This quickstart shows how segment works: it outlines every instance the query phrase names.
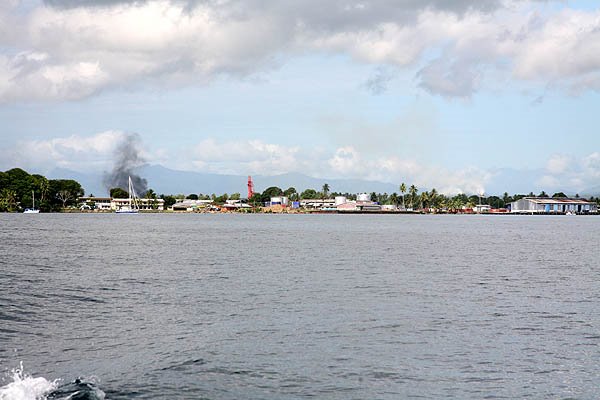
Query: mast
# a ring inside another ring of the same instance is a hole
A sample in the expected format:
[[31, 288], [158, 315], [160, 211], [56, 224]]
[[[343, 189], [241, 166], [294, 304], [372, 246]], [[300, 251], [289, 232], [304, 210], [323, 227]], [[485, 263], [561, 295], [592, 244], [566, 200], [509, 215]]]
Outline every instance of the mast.
[[33, 189], [32, 192], [32, 207], [35, 211], [35, 197]]
[[132, 193], [133, 187], [131, 178], [129, 175], [128, 180], [128, 192], [129, 196], [128, 197], [129, 208], [131, 211], [132, 207]]

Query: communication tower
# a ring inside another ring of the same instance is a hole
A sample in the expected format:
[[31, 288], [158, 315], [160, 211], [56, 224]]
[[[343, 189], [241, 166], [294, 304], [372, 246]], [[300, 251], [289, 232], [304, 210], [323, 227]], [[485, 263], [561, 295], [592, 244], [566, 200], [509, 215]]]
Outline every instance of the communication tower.
[[253, 182], [251, 176], [248, 176], [248, 181], [247, 185], [248, 189], [248, 199], [250, 199], [253, 195], [254, 194], [253, 187], [254, 189]]

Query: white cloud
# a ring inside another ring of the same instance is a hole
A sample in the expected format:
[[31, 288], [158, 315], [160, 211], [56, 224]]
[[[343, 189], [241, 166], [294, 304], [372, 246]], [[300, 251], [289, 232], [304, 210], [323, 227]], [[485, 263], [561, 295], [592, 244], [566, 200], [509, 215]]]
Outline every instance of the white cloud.
[[106, 131], [90, 136], [72, 135], [67, 137], [55, 138], [47, 140], [28, 140], [18, 142], [13, 148], [5, 150], [4, 168], [11, 168], [18, 165], [23, 168], [46, 172], [56, 168], [62, 168], [83, 172], [93, 170], [99, 171], [108, 170], [112, 163], [116, 146], [123, 141], [127, 134], [120, 131]]
[[302, 157], [298, 157], [299, 148], [267, 143], [260, 140], [226, 141], [220, 141], [210, 138], [202, 141], [189, 152], [190, 163], [197, 168], [218, 173], [246, 174], [247, 173], [271, 175], [280, 171], [286, 172], [308, 161]]
[[[495, 1], [363, 1], [359, 3], [348, 0], [329, 2], [310, 0], [304, 2], [220, 1], [216, 2], [165, 0], [96, 2], [104, 6], [84, 6], [94, 1], [65, 0], [48, 1], [58, 7], [38, 6], [28, 13], [18, 9], [18, 3], [13, 0], [0, 8], [0, 45], [12, 50], [0, 52], [0, 102], [84, 98], [107, 88], [142, 84], [161, 85], [203, 84], [222, 75], [244, 76], [262, 71], [291, 56], [314, 52], [347, 54], [360, 62], [420, 69], [415, 83], [429, 92], [451, 97], [466, 97], [489, 84], [485, 78], [491, 76], [557, 87], [571, 91], [600, 90], [600, 11], [570, 10], [566, 4], [556, 9], [532, 6], [535, 2]], [[377, 82], [377, 91], [384, 90], [385, 79]]]
[[569, 168], [569, 167], [573, 165], [573, 161], [572, 157], [562, 154], [555, 154], [550, 157], [546, 165], [546, 169], [549, 173], [554, 174], [561, 174], [566, 172]]
[[471, 167], [453, 171], [440, 167], [425, 165], [414, 160], [397, 158], [393, 156], [385, 157], [366, 156], [352, 146], [339, 147], [332, 152], [266, 143], [258, 140], [242, 141], [217, 141], [213, 139], [206, 139], [196, 145], [189, 155], [191, 161], [184, 161], [177, 166], [189, 169], [192, 164], [195, 170], [203, 170], [216, 173], [273, 175], [290, 172], [298, 172], [316, 177], [327, 178], [344, 178], [373, 180], [392, 183], [411, 182], [423, 188], [436, 188], [440, 193], [453, 194], [462, 192], [471, 193], [485, 191], [485, 186], [492, 176], [489, 172]]
[[[600, 181], [600, 152], [593, 152], [586, 156], [582, 157], [576, 157], [572, 155], [564, 154], [556, 154], [551, 156], [546, 165], [546, 174], [536, 183], [548, 191], [579, 192], [589, 190], [598, 190], [598, 186]], [[588, 194], [596, 194], [594, 193], [585, 193]]]

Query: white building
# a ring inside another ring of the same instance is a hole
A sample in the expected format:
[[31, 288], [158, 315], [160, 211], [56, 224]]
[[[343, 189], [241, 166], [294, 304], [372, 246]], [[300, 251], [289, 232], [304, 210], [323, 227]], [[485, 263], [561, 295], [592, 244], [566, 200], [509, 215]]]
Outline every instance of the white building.
[[300, 206], [304, 208], [322, 209], [327, 208], [331, 208], [336, 207], [336, 200], [334, 199], [301, 199], [300, 202]]
[[280, 205], [286, 207], [284, 206], [288, 206], [289, 202], [289, 198], [285, 196], [276, 196], [270, 198], [270, 206]]
[[[148, 211], [152, 210], [159, 211], [164, 211], [164, 200], [159, 198], [155, 199], [141, 198], [136, 200], [140, 211]], [[116, 198], [111, 199], [111, 210], [118, 210], [124, 208], [125, 206], [129, 207], [130, 199]]]
[[81, 210], [100, 210], [104, 211], [111, 210], [111, 197], [104, 198], [106, 197], [87, 197], [80, 197], [78, 200], [79, 206]]
[[171, 210], [176, 211], [180, 211], [191, 212], [211, 206], [213, 202], [212, 200], [198, 200], [184, 199], [177, 202], [170, 207]]
[[488, 213], [491, 211], [491, 207], [490, 205], [478, 204], [473, 207], [473, 212], [478, 213]]
[[511, 213], [555, 213], [560, 214], [569, 212], [574, 213], [598, 213], [598, 206], [595, 202], [591, 202], [585, 199], [559, 198], [546, 198], [526, 197], [509, 204]]

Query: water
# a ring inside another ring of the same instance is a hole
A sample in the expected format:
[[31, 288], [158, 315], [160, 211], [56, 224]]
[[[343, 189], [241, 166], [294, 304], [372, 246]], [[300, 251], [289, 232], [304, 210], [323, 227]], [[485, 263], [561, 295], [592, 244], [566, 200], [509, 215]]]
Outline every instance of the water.
[[[331, 399], [468, 398], [600, 398], [600, 262], [600, 217], [532, 216], [291, 215], [188, 215], [0, 214], [0, 375], [0, 399], [130, 399], [301, 399], [310, 397]], [[14, 394], [15, 384], [34, 390], [40, 385], [42, 393]], [[13, 371], [22, 361], [26, 372]]]

